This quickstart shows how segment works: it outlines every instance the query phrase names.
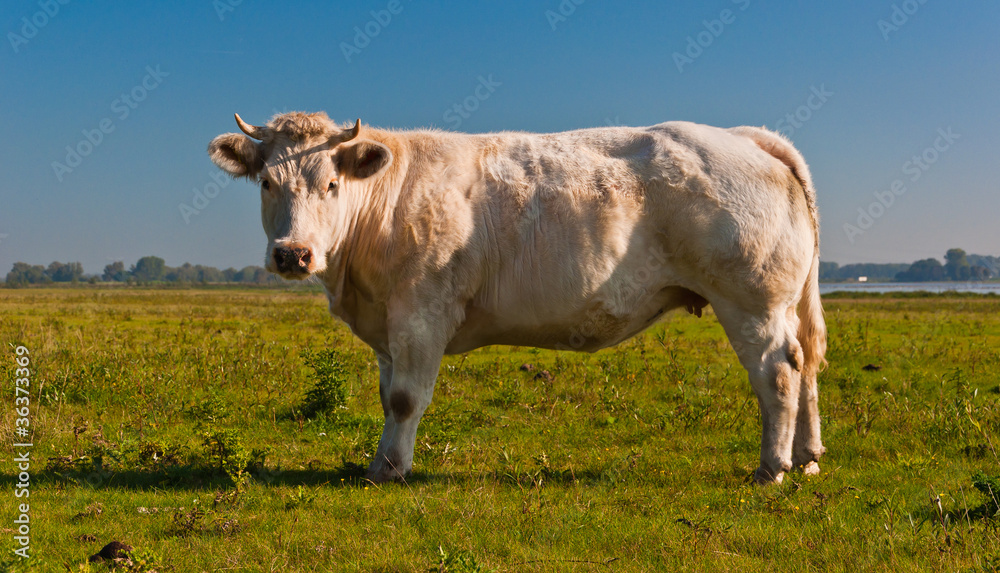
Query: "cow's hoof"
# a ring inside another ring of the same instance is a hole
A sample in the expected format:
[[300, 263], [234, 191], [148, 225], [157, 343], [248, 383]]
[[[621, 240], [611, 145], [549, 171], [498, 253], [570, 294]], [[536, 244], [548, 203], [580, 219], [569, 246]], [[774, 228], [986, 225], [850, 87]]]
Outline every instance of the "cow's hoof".
[[779, 471], [777, 472], [772, 472], [762, 467], [758, 467], [754, 474], [754, 482], [759, 485], [765, 485], [778, 484], [782, 483], [784, 472]]
[[405, 481], [404, 477], [409, 474], [409, 471], [404, 472], [400, 472], [394, 467], [388, 464], [376, 468], [374, 464], [368, 468], [366, 475], [366, 479], [376, 484], [396, 482], [401, 483]]
[[805, 466], [800, 466], [802, 474], [807, 476], [816, 475], [820, 474], [820, 468], [817, 462], [811, 461], [804, 465]]
[[395, 480], [390, 476], [388, 476], [383, 473], [377, 473], [367, 472], [365, 478], [366, 481], [376, 484], [382, 484], [396, 482], [400, 480]]
[[376, 484], [391, 483], [401, 483], [403, 480], [402, 476], [394, 472], [390, 473], [382, 472], [372, 472], [370, 471], [366, 473], [366, 480]]

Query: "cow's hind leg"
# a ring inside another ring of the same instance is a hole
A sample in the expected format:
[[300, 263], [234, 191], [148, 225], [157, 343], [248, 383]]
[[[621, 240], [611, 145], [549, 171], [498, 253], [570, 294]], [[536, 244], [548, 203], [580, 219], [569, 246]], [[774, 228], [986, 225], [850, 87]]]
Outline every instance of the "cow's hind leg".
[[713, 305], [742, 364], [748, 372], [751, 385], [758, 400], [762, 424], [760, 464], [753, 477], [757, 483], [781, 483], [784, 473], [793, 468], [792, 457], [800, 400], [801, 373], [804, 359], [802, 349], [796, 337], [798, 322], [793, 308], [769, 309], [754, 313], [712, 301]]
[[799, 406], [796, 429], [793, 444], [793, 455], [792, 460], [794, 467], [807, 475], [814, 475], [819, 473], [820, 469], [817, 461], [825, 451], [820, 439], [820, 421], [818, 409], [818, 398], [817, 377], [815, 372], [805, 371], [802, 376], [802, 381], [799, 396]]

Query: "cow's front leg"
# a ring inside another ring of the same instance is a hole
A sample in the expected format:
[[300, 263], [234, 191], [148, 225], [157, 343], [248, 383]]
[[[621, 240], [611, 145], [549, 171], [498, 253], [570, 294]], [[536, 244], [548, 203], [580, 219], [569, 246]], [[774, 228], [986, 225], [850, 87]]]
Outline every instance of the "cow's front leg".
[[421, 418], [432, 399], [435, 382], [443, 355], [443, 350], [430, 349], [424, 341], [409, 340], [404, 336], [391, 345], [391, 357], [379, 357], [380, 375], [380, 396], [385, 417], [385, 425], [375, 456], [368, 469], [367, 478], [376, 483], [401, 480], [411, 471], [417, 430]]
[[[379, 383], [379, 394], [384, 416], [384, 424], [382, 436], [380, 440], [380, 446], [388, 442], [387, 436], [391, 436], [395, 431], [395, 418], [392, 416], [390, 406], [390, 393], [392, 380], [393, 364], [391, 356], [386, 354], [377, 353], [377, 357], [380, 374]], [[373, 461], [369, 469], [369, 480], [376, 464]], [[373, 460], [378, 460], [377, 455]]]

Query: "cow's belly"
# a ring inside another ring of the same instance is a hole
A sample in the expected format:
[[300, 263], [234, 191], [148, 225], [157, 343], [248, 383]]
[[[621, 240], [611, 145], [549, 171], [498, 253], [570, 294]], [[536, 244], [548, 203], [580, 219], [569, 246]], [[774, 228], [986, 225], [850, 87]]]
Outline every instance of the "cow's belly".
[[578, 306], [575, 311], [556, 320], [538, 321], [537, 316], [521, 315], [515, 308], [505, 312], [493, 311], [470, 305], [466, 310], [466, 320], [445, 349], [448, 354], [462, 353], [487, 345], [508, 345], [591, 352], [617, 344], [643, 331], [659, 320], [669, 310], [681, 307], [699, 310], [707, 305], [707, 301], [694, 292], [680, 286], [668, 286], [657, 292], [638, 298], [626, 309], [619, 304], [613, 309], [599, 300], [591, 300]]

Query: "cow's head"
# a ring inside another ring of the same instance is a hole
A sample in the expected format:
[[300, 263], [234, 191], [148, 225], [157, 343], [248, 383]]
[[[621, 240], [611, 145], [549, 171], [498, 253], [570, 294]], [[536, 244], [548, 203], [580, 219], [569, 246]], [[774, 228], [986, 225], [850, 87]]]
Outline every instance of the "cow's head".
[[244, 123], [237, 113], [236, 121], [243, 134], [229, 133], [218, 136], [209, 144], [208, 151], [213, 163], [234, 177], [242, 177], [258, 181], [261, 189], [263, 226], [268, 238], [265, 267], [269, 270], [289, 279], [300, 279], [326, 270], [328, 257], [339, 249], [349, 228], [363, 207], [363, 186], [354, 183], [379, 175], [393, 160], [390, 149], [380, 143], [359, 137], [361, 130], [360, 120], [352, 127], [343, 128], [332, 122], [323, 112], [312, 114], [293, 112], [275, 116], [266, 126], [254, 126]]

